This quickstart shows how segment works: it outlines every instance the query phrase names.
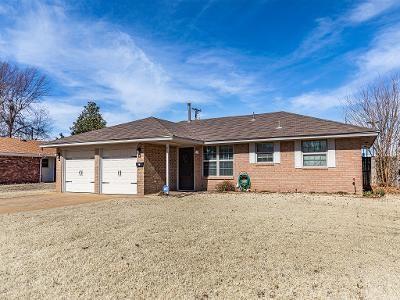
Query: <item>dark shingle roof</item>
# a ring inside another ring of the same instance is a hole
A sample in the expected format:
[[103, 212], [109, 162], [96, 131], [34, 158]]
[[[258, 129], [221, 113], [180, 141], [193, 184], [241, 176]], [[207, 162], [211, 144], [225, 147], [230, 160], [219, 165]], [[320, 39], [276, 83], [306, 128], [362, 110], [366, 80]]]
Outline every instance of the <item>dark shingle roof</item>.
[[177, 123], [152, 117], [147, 118], [102, 129], [68, 137], [50, 142], [47, 144], [68, 144], [90, 142], [143, 139], [148, 138], [177, 137], [198, 140], [208, 142], [272, 138], [314, 136], [345, 134], [374, 133], [373, 129], [356, 126], [287, 112], [277, 112], [260, 114], [251, 115], [227, 117], [199, 120], [177, 122]]
[[[199, 120], [195, 120], [190, 123], [190, 131], [199, 139], [210, 142], [211, 141], [237, 140], [289, 137], [314, 136], [358, 133], [374, 132], [373, 129], [356, 126], [333, 121], [316, 118], [287, 112], [275, 112], [273, 113], [255, 114], [253, 119], [253, 115], [227, 117]], [[180, 122], [187, 124], [187, 122]]]

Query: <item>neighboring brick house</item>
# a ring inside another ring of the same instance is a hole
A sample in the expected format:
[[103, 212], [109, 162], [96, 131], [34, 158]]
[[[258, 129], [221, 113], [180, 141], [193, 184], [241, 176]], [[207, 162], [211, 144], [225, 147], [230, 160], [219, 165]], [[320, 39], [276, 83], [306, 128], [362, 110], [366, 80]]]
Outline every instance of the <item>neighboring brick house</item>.
[[55, 182], [55, 149], [44, 149], [40, 148], [40, 144], [44, 141], [28, 141], [15, 138], [6, 138], [0, 137], [0, 184], [32, 183], [43, 182]]
[[198, 191], [215, 189], [216, 184], [226, 180], [236, 183], [239, 173], [243, 171], [248, 173], [251, 179], [253, 191], [308, 192], [362, 192], [362, 170], [361, 151], [363, 147], [371, 147], [378, 133], [371, 129], [285, 112], [272, 113], [177, 122], [172, 122], [152, 117], [65, 138], [51, 142], [42, 146], [57, 148], [57, 171], [61, 176], [57, 177], [57, 191], [123, 194], [146, 194], [159, 192], [165, 184], [172, 190]]

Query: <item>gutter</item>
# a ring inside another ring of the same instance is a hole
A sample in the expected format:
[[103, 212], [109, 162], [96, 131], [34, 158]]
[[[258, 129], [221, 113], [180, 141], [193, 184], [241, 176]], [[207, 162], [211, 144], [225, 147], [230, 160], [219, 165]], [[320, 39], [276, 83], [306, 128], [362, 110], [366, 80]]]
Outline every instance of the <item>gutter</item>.
[[136, 139], [116, 140], [100, 141], [88, 142], [68, 143], [52, 144], [48, 144], [40, 145], [41, 149], [42, 148], [67, 147], [78, 146], [101, 145], [116, 144], [130, 143], [151, 142], [158, 142], [171, 141], [184, 143], [197, 144], [203, 144], [203, 141], [188, 138], [184, 138], [173, 136], [163, 136], [165, 137], [150, 138]]
[[206, 145], [223, 144], [246, 143], [252, 142], [275, 141], [298, 140], [322, 139], [331, 138], [338, 138], [361, 137], [376, 137], [378, 134], [378, 132], [369, 132], [365, 133], [356, 133], [348, 134], [326, 135], [304, 136], [281, 137], [267, 138], [248, 139], [234, 140], [225, 140], [209, 141], [205, 141], [204, 144]]
[[56, 157], [56, 154], [46, 154], [28, 153], [23, 153], [5, 152], [0, 152], [0, 156], [5, 156], [22, 157], [38, 157], [42, 158], [51, 157]]

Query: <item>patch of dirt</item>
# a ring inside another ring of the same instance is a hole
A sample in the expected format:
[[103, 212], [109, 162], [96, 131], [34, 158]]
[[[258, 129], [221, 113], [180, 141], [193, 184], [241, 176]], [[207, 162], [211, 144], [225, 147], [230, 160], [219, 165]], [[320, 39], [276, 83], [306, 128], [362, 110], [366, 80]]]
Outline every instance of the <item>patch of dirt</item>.
[[333, 195], [277, 194], [233, 194], [195, 194], [185, 197], [155, 197], [113, 200], [47, 210], [0, 215], [0, 298], [29, 298], [33, 299], [76, 298], [269, 298], [370, 298], [400, 298], [400, 197], [389, 196], [378, 199], [370, 199]]

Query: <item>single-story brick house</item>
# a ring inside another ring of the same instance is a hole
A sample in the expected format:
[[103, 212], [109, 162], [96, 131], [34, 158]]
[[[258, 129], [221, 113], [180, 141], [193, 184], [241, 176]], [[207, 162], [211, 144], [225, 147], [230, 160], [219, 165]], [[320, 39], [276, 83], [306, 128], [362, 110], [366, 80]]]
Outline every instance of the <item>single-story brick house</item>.
[[16, 138], [12, 138], [0, 137], [0, 184], [32, 183], [45, 182], [55, 182], [55, 162], [56, 153], [55, 149], [44, 149], [39, 146], [43, 143], [43, 141], [31, 140], [29, 141]]
[[251, 176], [252, 191], [311, 192], [362, 192], [362, 166], [361, 149], [372, 145], [378, 133], [371, 129], [285, 112], [270, 113], [208, 119], [173, 122], [152, 117], [68, 137], [48, 143], [43, 147], [57, 147], [57, 157], [57, 187], [57, 191], [123, 194], [146, 194], [159, 192], [166, 183], [172, 190], [192, 191], [213, 190], [217, 184], [225, 180], [236, 182], [239, 173], [245, 171]]

